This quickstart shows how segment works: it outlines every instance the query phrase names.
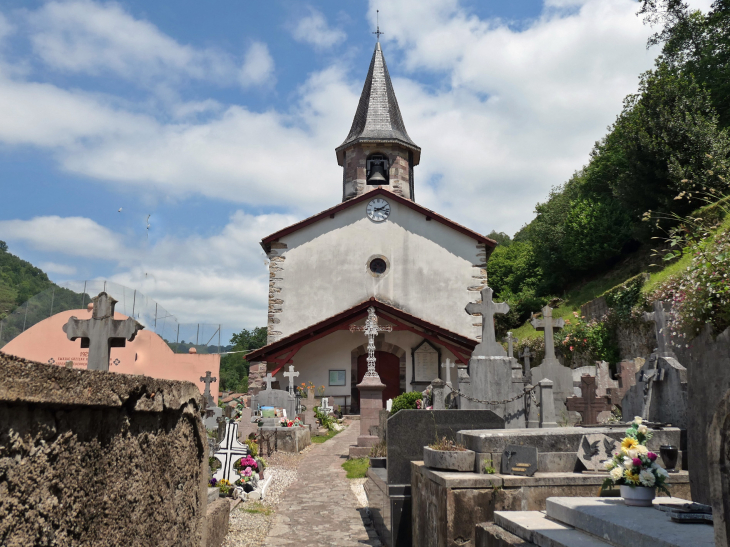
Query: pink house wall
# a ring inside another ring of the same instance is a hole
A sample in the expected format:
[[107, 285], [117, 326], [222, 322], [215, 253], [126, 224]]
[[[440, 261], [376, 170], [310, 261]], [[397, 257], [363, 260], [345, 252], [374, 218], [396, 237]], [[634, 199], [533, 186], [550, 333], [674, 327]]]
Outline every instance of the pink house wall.
[[[177, 354], [172, 351], [163, 339], [152, 331], [140, 330], [132, 342], [126, 342], [125, 348], [111, 348], [109, 372], [150, 376], [154, 378], [190, 381], [197, 385], [202, 393], [206, 386], [199, 380], [209, 370], [214, 377], [219, 378], [220, 354]], [[80, 348], [81, 340], [69, 341], [62, 327], [72, 315], [80, 319], [91, 319], [91, 310], [69, 310], [57, 314], [38, 323], [15, 338], [0, 349], [2, 352], [42, 363], [48, 363], [64, 366], [67, 361], [72, 361], [75, 368], [87, 368], [88, 350]], [[217, 404], [218, 398], [218, 383], [212, 383], [210, 392]], [[115, 312], [115, 319], [127, 319], [125, 315]]]

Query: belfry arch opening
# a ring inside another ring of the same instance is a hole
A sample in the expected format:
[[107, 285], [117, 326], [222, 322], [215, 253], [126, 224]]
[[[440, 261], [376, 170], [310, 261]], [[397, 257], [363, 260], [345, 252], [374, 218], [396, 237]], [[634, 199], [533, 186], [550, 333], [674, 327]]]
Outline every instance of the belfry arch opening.
[[387, 156], [381, 153], [376, 153], [369, 155], [366, 161], [366, 177], [367, 185], [389, 185], [389, 161]]

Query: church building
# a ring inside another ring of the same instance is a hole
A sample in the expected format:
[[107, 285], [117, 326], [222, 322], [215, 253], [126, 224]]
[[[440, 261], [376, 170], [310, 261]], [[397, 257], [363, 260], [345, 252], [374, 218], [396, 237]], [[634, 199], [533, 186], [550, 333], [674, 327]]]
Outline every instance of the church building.
[[[349, 135], [336, 150], [337, 163], [343, 168], [342, 203], [263, 238], [261, 244], [269, 258], [268, 345], [245, 356], [252, 364], [251, 380], [269, 371], [285, 389], [284, 367], [292, 364], [299, 373], [298, 381], [324, 386], [324, 395], [350, 413], [359, 411], [359, 393], [356, 387], [366, 373], [367, 339], [362, 332], [351, 332], [351, 326], [363, 326], [369, 308], [374, 307], [380, 326], [392, 329], [376, 336], [376, 369], [385, 385], [383, 401], [407, 391], [422, 391], [436, 376], [446, 380], [447, 370], [440, 365], [448, 360], [465, 367], [481, 333], [481, 317], [465, 313], [466, 304], [480, 299], [480, 291], [487, 283], [486, 264], [496, 242], [416, 203], [414, 169], [420, 162], [421, 151], [406, 131], [380, 44], [377, 42]], [[457, 388], [457, 368], [447, 371], [453, 387]]]

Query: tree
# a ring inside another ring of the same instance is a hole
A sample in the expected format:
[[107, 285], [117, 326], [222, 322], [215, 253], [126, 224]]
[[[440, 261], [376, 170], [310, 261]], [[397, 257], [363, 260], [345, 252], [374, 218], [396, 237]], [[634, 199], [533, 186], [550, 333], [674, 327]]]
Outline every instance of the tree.
[[220, 372], [220, 385], [222, 390], [227, 390], [241, 392], [246, 392], [248, 388], [249, 363], [244, 358], [245, 354], [266, 345], [267, 335], [267, 329], [264, 327], [257, 327], [251, 330], [244, 329], [239, 333], [234, 333], [231, 338], [230, 343], [233, 347], [228, 351], [237, 352], [226, 355], [221, 359]]

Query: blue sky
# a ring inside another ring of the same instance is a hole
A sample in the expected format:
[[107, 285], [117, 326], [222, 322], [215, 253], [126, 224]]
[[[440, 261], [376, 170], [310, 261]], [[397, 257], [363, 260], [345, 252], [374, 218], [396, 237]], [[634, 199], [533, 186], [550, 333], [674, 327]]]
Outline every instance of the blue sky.
[[[185, 322], [223, 323], [226, 332], [265, 324], [267, 287], [265, 259], [257, 243], [263, 236], [340, 201], [341, 175], [333, 150], [347, 136], [374, 45], [375, 11], [379, 7], [383, 49], [410, 136], [423, 150], [422, 163], [416, 170], [417, 201], [483, 234], [495, 229], [512, 234], [532, 218], [534, 205], [585, 163], [592, 146], [619, 112], [624, 95], [635, 91], [638, 75], [652, 66], [656, 52], [644, 48], [650, 30], [635, 15], [639, 5], [631, 0], [449, 0], [329, 1], [123, 2], [5, 0], [0, 6], [0, 154], [0, 235], [13, 253], [45, 269], [54, 281], [105, 277], [147, 293]], [[695, 0], [691, 5], [707, 9], [708, 0]]]

